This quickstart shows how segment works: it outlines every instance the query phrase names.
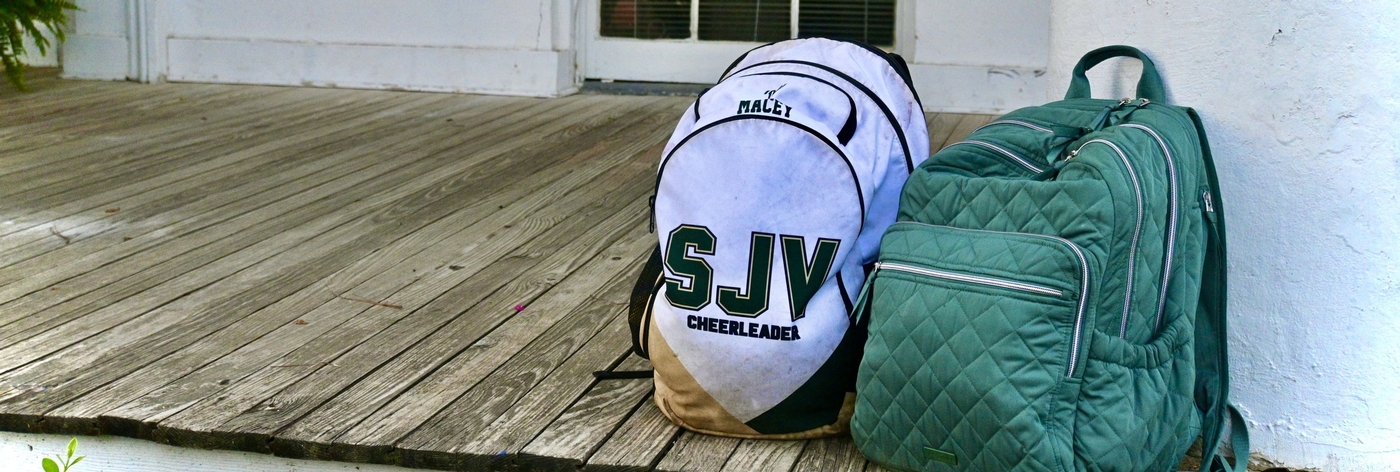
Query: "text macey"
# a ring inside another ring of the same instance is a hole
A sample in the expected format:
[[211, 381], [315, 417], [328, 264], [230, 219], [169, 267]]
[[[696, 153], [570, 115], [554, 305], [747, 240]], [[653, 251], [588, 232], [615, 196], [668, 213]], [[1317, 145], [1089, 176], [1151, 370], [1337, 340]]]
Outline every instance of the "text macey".
[[789, 117], [793, 107], [784, 104], [778, 99], [769, 99], [743, 100], [739, 102], [736, 114], [755, 113], [766, 113], [779, 116]]

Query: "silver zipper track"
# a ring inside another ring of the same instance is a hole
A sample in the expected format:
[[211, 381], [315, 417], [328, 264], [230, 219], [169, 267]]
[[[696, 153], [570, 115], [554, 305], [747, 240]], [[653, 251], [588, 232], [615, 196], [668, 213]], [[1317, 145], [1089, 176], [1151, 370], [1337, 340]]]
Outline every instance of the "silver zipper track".
[[983, 285], [1053, 296], [1063, 296], [1063, 291], [1038, 285], [996, 278], [972, 275], [925, 268], [897, 263], [877, 262], [874, 270], [891, 270], [931, 277]]
[[959, 145], [973, 145], [992, 150], [1010, 158], [1022, 166], [1036, 173], [1043, 172], [1045, 169], [1036, 166], [1026, 159], [1019, 156], [1001, 147], [984, 141], [972, 140], [965, 140], [949, 145], [944, 149]]
[[1170, 181], [1169, 202], [1170, 209], [1167, 236], [1167, 251], [1165, 259], [1158, 303], [1154, 320], [1154, 330], [1160, 327], [1161, 319], [1164, 309], [1168, 286], [1172, 272], [1171, 270], [1179, 221], [1179, 188], [1177, 172], [1172, 155], [1169, 148], [1159, 134], [1149, 127], [1138, 124], [1125, 124], [1124, 127], [1139, 129], [1147, 132], [1157, 141], [1165, 156]]
[[1098, 143], [1104, 144], [1113, 149], [1128, 170], [1135, 192], [1136, 210], [1135, 227], [1131, 241], [1123, 308], [1120, 329], [1120, 338], [1125, 338], [1135, 281], [1136, 258], [1144, 217], [1143, 196], [1138, 175], [1124, 152], [1115, 144], [1109, 141], [1101, 139], [1094, 139], [1082, 145], [1080, 149], [1089, 144]]
[[1046, 133], [1054, 132], [1052, 130], [1029, 122], [1017, 120], [996, 120], [974, 130], [974, 133], [988, 127], [996, 125], [1015, 125], [1034, 130]]
[[1081, 342], [1083, 319], [1087, 305], [1090, 282], [1090, 274], [1086, 259], [1081, 249], [1072, 242], [1061, 237], [1031, 233], [1024, 233], [962, 228], [909, 221], [896, 224], [909, 224], [964, 231], [994, 234], [1007, 234], [1034, 237], [1055, 241], [1070, 248], [1080, 262], [1081, 274], [1080, 294], [1073, 327], [1070, 359], [1066, 377], [1073, 377], [1077, 367], [1079, 358], [1079, 347]]

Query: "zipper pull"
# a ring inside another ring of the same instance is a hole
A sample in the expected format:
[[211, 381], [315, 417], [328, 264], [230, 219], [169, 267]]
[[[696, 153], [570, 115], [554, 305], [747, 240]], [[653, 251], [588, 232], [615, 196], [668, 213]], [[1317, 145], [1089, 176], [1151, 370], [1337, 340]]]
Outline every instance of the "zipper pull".
[[656, 195], [653, 195], [648, 198], [649, 212], [649, 218], [648, 233], [655, 233], [656, 219], [656, 207], [655, 203], [656, 199]]
[[1151, 103], [1148, 99], [1144, 98], [1140, 98], [1140, 103], [1136, 105], [1136, 108], [1141, 108], [1145, 107]]
[[854, 313], [852, 313], [853, 320], [852, 325], [859, 324], [864, 317], [867, 311], [867, 301], [869, 294], [877, 273], [881, 270], [882, 262], [876, 262], [873, 269], [867, 276], [856, 299]]
[[1213, 198], [1209, 189], [1202, 192], [1202, 203], [1206, 218], [1213, 224], [1217, 222], [1217, 215], [1214, 206]]
[[1133, 100], [1130, 98], [1123, 98], [1116, 104], [1107, 106], [1094, 117], [1089, 128], [1094, 131], [1101, 130], [1107, 125], [1112, 113], [1125, 106]]

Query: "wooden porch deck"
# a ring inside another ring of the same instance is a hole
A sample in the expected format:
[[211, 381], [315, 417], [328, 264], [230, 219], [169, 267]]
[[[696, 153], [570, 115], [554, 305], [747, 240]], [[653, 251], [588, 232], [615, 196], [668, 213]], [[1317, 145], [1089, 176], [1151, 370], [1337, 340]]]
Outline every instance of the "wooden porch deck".
[[[655, 240], [647, 231], [646, 203], [661, 147], [691, 98], [585, 95], [548, 99], [278, 87], [64, 81], [42, 73], [30, 79], [35, 93], [0, 92], [0, 429], [19, 432], [121, 435], [187, 447], [243, 450], [299, 458], [379, 463], [438, 469], [866, 470], [867, 464], [846, 438], [809, 441], [750, 441], [694, 435], [669, 424], [650, 401], [650, 380], [593, 380], [594, 370], [648, 368], [645, 361], [629, 355], [625, 310], [635, 270]], [[929, 115], [934, 150], [990, 119], [985, 115]]]

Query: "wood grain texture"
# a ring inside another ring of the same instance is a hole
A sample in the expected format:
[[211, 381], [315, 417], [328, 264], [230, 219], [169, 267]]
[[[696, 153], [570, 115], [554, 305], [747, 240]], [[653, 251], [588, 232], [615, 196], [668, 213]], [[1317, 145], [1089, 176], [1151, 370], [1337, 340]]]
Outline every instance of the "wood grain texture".
[[658, 471], [677, 472], [712, 472], [721, 471], [740, 443], [741, 439], [712, 436], [686, 431], [675, 442], [656, 467]]
[[658, 464], [663, 456], [678, 440], [683, 433], [681, 428], [666, 418], [656, 406], [652, 396], [648, 395], [622, 426], [600, 446], [596, 453], [589, 458], [585, 469], [603, 471], [615, 470], [622, 471], [649, 470]]
[[[520, 451], [519, 460], [531, 468], [550, 469], [576, 469], [584, 466], [591, 456], [612, 436], [620, 431], [625, 422], [642, 404], [653, 389], [653, 383], [650, 378], [638, 379], [611, 379], [596, 381], [586, 393], [555, 418]], [[614, 368], [605, 370], [628, 371], [651, 370], [650, 362], [635, 355], [630, 355]], [[621, 434], [636, 434], [630, 430]]]
[[808, 441], [793, 470], [807, 472], [860, 472], [865, 469], [867, 462], [848, 436], [830, 438], [816, 439]]
[[[118, 435], [188, 446], [253, 451], [290, 457], [467, 470], [865, 470], [867, 465], [847, 438], [783, 442], [718, 438], [681, 431], [656, 410], [649, 379], [595, 381], [592, 370], [650, 368], [631, 354], [623, 312], [636, 269], [657, 238], [646, 230], [647, 201], [662, 146], [691, 99], [581, 95], [548, 100], [442, 94], [189, 84], [139, 84], [69, 81], [39, 75], [34, 94], [0, 94], [7, 112], [0, 121], [0, 301], [0, 430]], [[989, 116], [927, 114], [934, 150], [990, 120]]]
[[743, 440], [725, 463], [722, 470], [740, 472], [749, 471], [756, 472], [782, 470], [792, 470], [807, 443], [803, 440], [776, 441], [772, 440]]

